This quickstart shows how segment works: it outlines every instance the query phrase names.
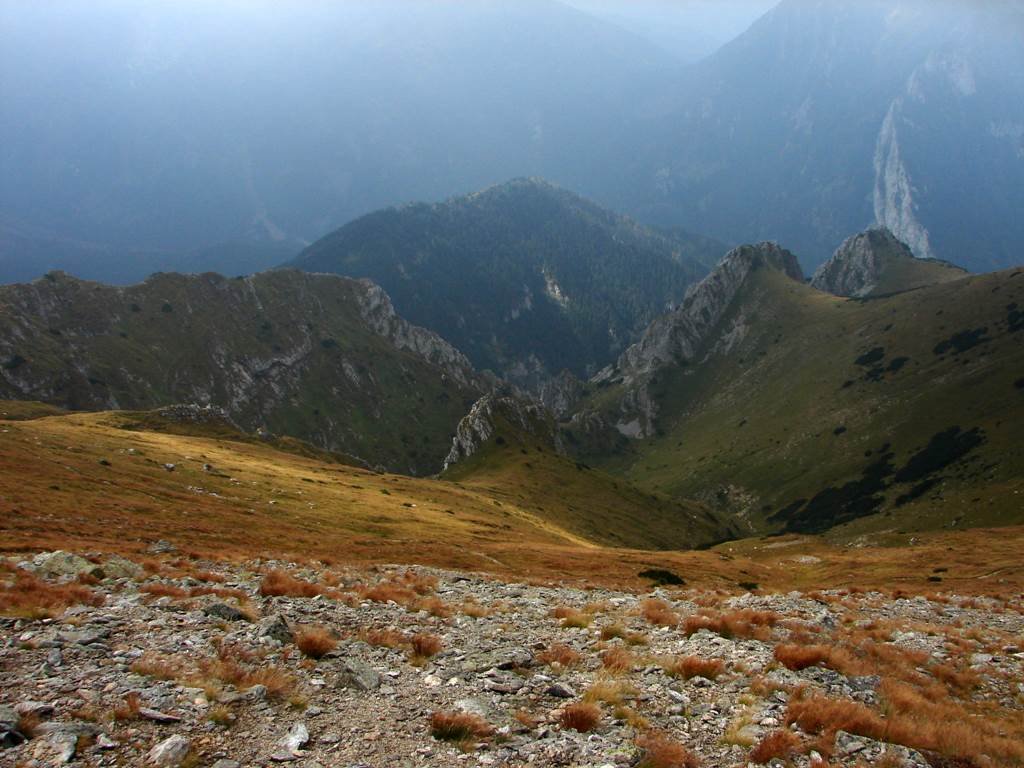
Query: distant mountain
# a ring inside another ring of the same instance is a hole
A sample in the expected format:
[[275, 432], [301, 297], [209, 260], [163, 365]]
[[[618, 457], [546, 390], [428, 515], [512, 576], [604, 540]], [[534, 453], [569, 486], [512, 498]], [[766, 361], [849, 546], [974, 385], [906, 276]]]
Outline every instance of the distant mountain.
[[516, 383], [534, 388], [566, 367], [578, 376], [589, 375], [615, 359], [660, 312], [681, 299], [688, 287], [727, 249], [722, 244], [683, 232], [659, 233], [539, 179], [520, 179], [438, 204], [417, 204], [383, 210], [355, 221], [309, 247], [291, 264], [304, 270], [370, 278], [385, 288], [404, 317], [436, 332], [465, 353], [478, 369], [490, 369]]
[[735, 249], [675, 310], [656, 321], [642, 339], [588, 385], [589, 392], [563, 426], [562, 440], [584, 459], [643, 488], [712, 502], [750, 532], [826, 532], [848, 538], [867, 532], [1021, 523], [1024, 511], [1017, 500], [1024, 489], [1024, 447], [1019, 439], [1024, 417], [1024, 268], [962, 278], [870, 300], [834, 297], [805, 284], [793, 254], [771, 243]]
[[244, 429], [293, 436], [395, 471], [423, 474], [439, 471], [458, 423], [485, 388], [463, 356], [437, 336], [398, 317], [384, 291], [369, 282], [279, 270], [237, 280], [210, 274], [195, 276], [158, 274], [141, 284], [119, 289], [54, 272], [33, 283], [0, 287], [0, 397], [41, 401], [76, 410], [149, 409], [180, 402], [220, 406]]
[[820, 290], [839, 296], [863, 298], [897, 293], [966, 277], [966, 271], [946, 262], [916, 258], [907, 245], [901, 242], [885, 227], [855, 235], [844, 242], [832, 257], [815, 272], [811, 285]]
[[[0, 3], [0, 215], [52, 232], [55, 241], [101, 243], [102, 250], [92, 255], [104, 279], [122, 283], [137, 279], [136, 253], [187, 254], [225, 243], [292, 240], [311, 242], [356, 217], [396, 202], [440, 198], [521, 175], [541, 174], [573, 184], [598, 172], [614, 147], [606, 125], [629, 112], [634, 84], [675, 67], [675, 59], [639, 36], [551, 0], [440, 0], [252, 1], [225, 7], [219, 3]], [[25, 278], [25, 271], [7, 272], [8, 263], [23, 254], [17, 241], [4, 243], [0, 282]], [[42, 257], [34, 279], [50, 268], [79, 269], [56, 251]], [[180, 267], [160, 256], [149, 270]]]
[[1020, 3], [939, 3], [928, 0], [784, 0], [744, 34], [684, 73], [671, 89], [655, 83], [626, 136], [637, 150], [627, 172], [596, 196], [649, 222], [679, 224], [735, 243], [774, 240], [787, 243], [810, 270], [826, 260], [847, 235], [875, 223], [886, 225], [919, 256], [954, 261], [977, 273], [1020, 264], [1024, 222], [1016, 212], [1024, 207], [1024, 16]]

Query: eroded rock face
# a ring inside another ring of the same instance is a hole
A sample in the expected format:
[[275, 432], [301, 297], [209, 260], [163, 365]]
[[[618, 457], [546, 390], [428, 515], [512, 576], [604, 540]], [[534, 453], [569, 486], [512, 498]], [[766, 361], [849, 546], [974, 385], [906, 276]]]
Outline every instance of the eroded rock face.
[[852, 236], [844, 242], [831, 258], [816, 271], [811, 283], [814, 288], [839, 296], [860, 297], [868, 295], [874, 290], [883, 271], [891, 260], [905, 258], [913, 259], [914, 255], [908, 246], [895, 237], [888, 228], [882, 227]]
[[536, 436], [553, 446], [557, 451], [562, 452], [561, 441], [550, 413], [540, 405], [511, 396], [491, 393], [478, 400], [459, 424], [449, 453], [444, 464], [444, 471], [478, 453], [497, 432], [499, 421], [504, 421], [514, 429]]
[[758, 269], [769, 268], [781, 270], [794, 280], [803, 281], [804, 277], [796, 257], [790, 252], [771, 242], [742, 246], [728, 253], [710, 275], [689, 290], [681, 305], [673, 311], [657, 319], [644, 334], [640, 341], [629, 348], [620, 358], [614, 371], [603, 372], [598, 378], [619, 378], [628, 382], [650, 373], [663, 364], [694, 359], [704, 343], [723, 317], [750, 274]]
[[[795, 255], [774, 243], [764, 243], [742, 246], [729, 252], [708, 277], [690, 289], [681, 305], [658, 319], [647, 329], [640, 341], [626, 350], [616, 365], [603, 370], [591, 382], [596, 385], [622, 384], [625, 388], [620, 404], [620, 413], [614, 429], [629, 439], [642, 439], [650, 436], [658, 411], [658, 401], [648, 390], [649, 379], [663, 366], [695, 361], [708, 352], [708, 346], [750, 275], [759, 270], [778, 270], [794, 281], [803, 282], [804, 277]], [[745, 319], [741, 316], [719, 339], [724, 351], [745, 333]]]

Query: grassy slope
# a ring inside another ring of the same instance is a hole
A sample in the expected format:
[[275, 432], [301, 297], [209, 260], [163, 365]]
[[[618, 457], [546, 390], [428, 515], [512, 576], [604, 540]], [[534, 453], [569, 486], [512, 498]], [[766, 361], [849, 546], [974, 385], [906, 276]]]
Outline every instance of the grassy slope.
[[[966, 593], [1004, 594], [1024, 588], [1024, 568], [1019, 555], [1024, 528], [929, 534], [888, 538], [888, 547], [840, 548], [810, 536], [733, 542], [705, 552], [661, 552], [605, 548], [539, 518], [532, 509], [466, 484], [385, 475], [281, 452], [265, 445], [214, 438], [123, 430], [123, 415], [100, 413], [57, 416], [25, 421], [0, 421], [0, 552], [19, 552], [57, 548], [141, 555], [155, 539], [169, 539], [187, 555], [206, 555], [224, 559], [286, 556], [298, 559], [426, 564], [491, 572], [505, 577], [643, 587], [650, 584], [637, 574], [648, 568], [670, 568], [692, 585], [736, 590], [738, 582], [756, 582], [766, 588], [899, 587], [916, 592], [940, 588], [928, 579], [937, 567], [945, 567], [942, 587]], [[572, 519], [588, 512], [582, 483], [567, 497], [583, 505], [570, 515], [567, 498], [552, 492], [544, 505], [549, 519]], [[177, 464], [171, 473], [164, 463]]]
[[660, 493], [642, 492], [625, 481], [555, 453], [549, 445], [520, 432], [500, 419], [495, 437], [478, 453], [448, 470], [444, 477], [464, 487], [519, 506], [591, 540], [609, 545], [645, 549], [690, 549], [730, 538], [734, 535], [720, 517], [703, 504], [672, 499]]
[[[263, 426], [275, 433], [297, 436], [325, 448], [353, 454], [373, 464], [416, 473], [437, 471], [458, 421], [478, 396], [414, 355], [394, 349], [387, 340], [370, 332], [360, 317], [356, 303], [357, 285], [339, 278], [273, 271], [240, 281], [214, 276], [155, 275], [144, 283], [120, 289], [60, 276], [29, 285], [0, 288], [0, 358], [25, 361], [0, 375], [0, 391], [7, 397], [30, 397], [77, 409], [150, 408], [177, 402], [209, 402], [226, 407], [247, 430]], [[27, 392], [11, 382], [29, 382]]]
[[884, 296], [962, 279], [966, 276], [966, 271], [941, 261], [899, 258], [889, 258], [871, 295], [876, 296]]
[[[726, 355], [713, 355], [701, 365], [667, 371], [653, 387], [662, 404], [659, 437], [631, 446], [628, 453], [606, 459], [605, 467], [640, 486], [687, 498], [728, 484], [754, 493], [746, 520], [752, 530], [778, 528], [780, 523], [766, 524], [766, 514], [858, 477], [890, 443], [896, 469], [940, 432], [954, 426], [983, 429], [986, 441], [963, 461], [939, 474], [945, 479], [917, 500], [896, 508], [894, 498], [910, 489], [907, 483], [887, 492], [883, 513], [859, 519], [835, 532], [844, 537], [870, 532], [1004, 524], [1024, 522], [1024, 445], [1019, 438], [1024, 421], [1024, 331], [1009, 332], [1010, 305], [1024, 306], [1024, 273], [1020, 270], [975, 277], [891, 297], [862, 301], [834, 298], [774, 273], [760, 272], [722, 324], [728, 329], [743, 316], [747, 336]], [[961, 331], [985, 327], [990, 341], [961, 353], [934, 354], [935, 345]], [[900, 371], [885, 371], [877, 382], [865, 377], [874, 366], [888, 367], [900, 357], [908, 358]], [[854, 361], [877, 347], [885, 351], [879, 363], [860, 366]]]

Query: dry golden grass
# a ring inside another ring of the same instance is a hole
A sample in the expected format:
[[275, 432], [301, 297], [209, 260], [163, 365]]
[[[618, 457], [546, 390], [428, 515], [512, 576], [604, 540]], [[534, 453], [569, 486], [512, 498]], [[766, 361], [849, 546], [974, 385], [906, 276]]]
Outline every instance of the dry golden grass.
[[326, 628], [321, 626], [299, 627], [294, 633], [295, 645], [306, 656], [315, 659], [320, 659], [338, 646], [338, 639]]
[[[618, 587], [647, 588], [639, 572], [652, 567], [687, 573], [690, 587], [707, 590], [706, 600], [720, 600], [719, 587], [753, 579], [765, 590], [866, 588], [930, 594], [936, 586], [927, 580], [937, 561], [947, 568], [942, 587], [951, 592], [1005, 597], [1024, 593], [1024, 566], [1019, 555], [1024, 527], [915, 534], [915, 546], [908, 546], [909, 537], [890, 536], [877, 546], [849, 549], [806, 536], [728, 543], [726, 560], [715, 549], [696, 552], [650, 552], [600, 547], [547, 521], [535, 508], [517, 506], [504, 495], [499, 509], [486, 488], [385, 475], [280, 452], [267, 445], [121, 429], [122, 416], [102, 413], [64, 415], [32, 421], [5, 421], [0, 456], [0, 551], [21, 552], [59, 549], [119, 553], [158, 568], [135, 532], [144, 530], [149, 540], [170, 539], [183, 551], [220, 560], [247, 559], [257, 552], [271, 558], [359, 563], [415, 563], [537, 581], [562, 580]], [[799, 545], [801, 553], [818, 557], [817, 564], [795, 568], [778, 554], [778, 544]], [[98, 459], [130, 450], [135, 452], [97, 474]], [[224, 468], [237, 482], [202, 471], [203, 462]], [[187, 517], [166, 513], [179, 506], [192, 511]], [[416, 503], [417, 515], [409, 516], [403, 502]], [[167, 462], [179, 465], [173, 474], [161, 468]], [[197, 495], [188, 486], [204, 487], [209, 493]], [[563, 502], [552, 497], [551, 510]]]
[[583, 702], [567, 705], [562, 711], [559, 720], [563, 728], [570, 730], [575, 730], [581, 733], [587, 733], [596, 729], [600, 724], [602, 715], [600, 707], [595, 704]]
[[628, 699], [638, 695], [638, 689], [629, 682], [620, 680], [599, 679], [589, 687], [582, 697], [585, 703], [603, 703], [613, 706], [620, 706]]
[[452, 606], [437, 597], [429, 597], [421, 600], [416, 604], [416, 608], [433, 616], [441, 618], [449, 618], [453, 612]]
[[622, 674], [630, 672], [638, 662], [636, 656], [627, 649], [621, 646], [614, 646], [602, 652], [600, 657], [602, 665], [606, 670], [616, 674]]
[[642, 752], [642, 757], [636, 768], [699, 768], [701, 762], [687, 747], [661, 731], [649, 731], [639, 737], [636, 741], [636, 745]]
[[673, 658], [663, 663], [663, 668], [668, 674], [685, 679], [689, 679], [700, 676], [713, 681], [724, 672], [725, 664], [721, 659], [709, 659], [688, 655]]
[[76, 583], [59, 584], [47, 581], [19, 569], [12, 569], [5, 573], [0, 573], [0, 615], [28, 618], [44, 618], [57, 616], [70, 606], [79, 605], [103, 605], [104, 597], [84, 585]]
[[284, 596], [289, 597], [312, 598], [322, 594], [325, 590], [320, 586], [295, 577], [283, 570], [276, 569], [268, 572], [264, 575], [260, 585], [260, 594], [265, 597], [270, 596]]

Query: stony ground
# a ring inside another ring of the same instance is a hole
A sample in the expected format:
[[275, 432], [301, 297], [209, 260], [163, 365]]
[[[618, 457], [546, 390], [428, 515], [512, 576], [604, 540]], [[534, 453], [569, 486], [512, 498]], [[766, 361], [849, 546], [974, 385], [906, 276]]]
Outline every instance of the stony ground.
[[[503, 583], [482, 576], [395, 566], [362, 571], [271, 562], [227, 564], [179, 558], [168, 544], [141, 561], [51, 553], [10, 559], [0, 573], [8, 618], [0, 619], [0, 765], [167, 766], [455, 766], [744, 766], [757, 761], [774, 765], [1017, 766], [1024, 704], [1024, 619], [1016, 602], [940, 595], [911, 597], [847, 592], [778, 595], [706, 593], [671, 586], [643, 595], [605, 590]], [[921, 750], [883, 743], [872, 717], [884, 712], [894, 737]], [[968, 747], [946, 736], [965, 724], [981, 741]], [[949, 718], [934, 736], [914, 723]], [[842, 702], [846, 710], [833, 716], [828, 702]]]

